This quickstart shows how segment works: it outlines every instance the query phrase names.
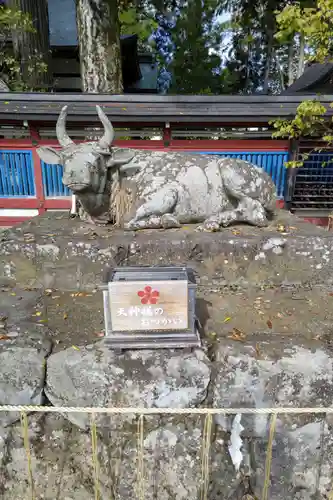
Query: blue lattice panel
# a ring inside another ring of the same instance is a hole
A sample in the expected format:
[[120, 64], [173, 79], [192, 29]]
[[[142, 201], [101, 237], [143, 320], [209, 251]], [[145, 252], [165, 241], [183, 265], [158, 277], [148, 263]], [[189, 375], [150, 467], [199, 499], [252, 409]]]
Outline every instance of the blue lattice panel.
[[68, 188], [64, 186], [62, 182], [63, 168], [61, 165], [54, 165], [41, 162], [42, 170], [42, 176], [43, 180], [44, 192], [45, 197], [57, 197], [70, 196], [70, 192]]
[[271, 177], [276, 186], [278, 198], [284, 198], [286, 182], [286, 169], [285, 164], [289, 159], [288, 152], [283, 151], [261, 152], [257, 152], [253, 151], [249, 152], [234, 152], [236, 151], [228, 152], [204, 151], [199, 154], [211, 154], [240, 159], [248, 161], [264, 169]]
[[11, 198], [34, 197], [36, 193], [34, 176], [32, 155], [31, 151], [21, 150], [2, 150], [0, 153], [0, 198]]

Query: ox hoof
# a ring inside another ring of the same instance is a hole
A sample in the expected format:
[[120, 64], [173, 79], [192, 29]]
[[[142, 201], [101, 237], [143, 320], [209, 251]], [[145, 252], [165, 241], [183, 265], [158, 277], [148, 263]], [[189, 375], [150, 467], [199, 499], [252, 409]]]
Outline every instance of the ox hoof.
[[133, 231], [138, 230], [139, 228], [139, 226], [137, 222], [129, 222], [125, 224], [124, 225], [124, 230]]
[[161, 224], [164, 229], [173, 228], [177, 228], [181, 227], [180, 223], [178, 221], [173, 215], [169, 214], [164, 214], [161, 218]]
[[216, 221], [206, 221], [203, 226], [203, 230], [207, 232], [216, 232], [220, 230], [220, 226], [218, 222]]
[[124, 230], [134, 231], [146, 229], [155, 229], [160, 227], [159, 223], [160, 219], [158, 217], [158, 220], [153, 220], [153, 219], [148, 221], [144, 220], [140, 220], [136, 221], [133, 220], [124, 225]]

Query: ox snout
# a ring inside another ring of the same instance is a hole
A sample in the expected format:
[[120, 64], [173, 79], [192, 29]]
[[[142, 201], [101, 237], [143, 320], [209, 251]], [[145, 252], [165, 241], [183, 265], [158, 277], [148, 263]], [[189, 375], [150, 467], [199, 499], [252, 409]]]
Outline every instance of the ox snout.
[[65, 172], [64, 173], [62, 180], [63, 184], [72, 191], [75, 192], [80, 192], [86, 190], [91, 184], [90, 180], [89, 178], [85, 178], [85, 176], [79, 175], [78, 176], [76, 172], [70, 172], [69, 174]]

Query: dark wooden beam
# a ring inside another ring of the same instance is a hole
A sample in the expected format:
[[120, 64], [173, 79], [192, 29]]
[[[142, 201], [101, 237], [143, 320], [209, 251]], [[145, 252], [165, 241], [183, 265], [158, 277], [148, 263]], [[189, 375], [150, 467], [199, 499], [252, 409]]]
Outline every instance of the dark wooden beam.
[[[306, 96], [169, 96], [136, 94], [128, 95], [85, 94], [79, 93], [64, 94], [44, 93], [1, 93], [0, 108], [0, 122], [4, 124], [17, 123], [26, 120], [33, 123], [39, 123], [50, 124], [55, 122], [61, 109], [65, 104], [69, 106], [68, 113], [68, 123], [84, 126], [98, 123], [96, 104], [100, 104], [112, 122], [116, 124], [142, 123], [177, 124], [190, 124], [202, 127], [207, 126], [221, 126], [226, 125], [245, 126], [268, 125], [269, 121], [275, 118], [293, 118], [300, 102], [311, 97]], [[327, 116], [333, 116], [333, 111], [328, 105], [333, 101], [333, 96], [322, 96], [320, 101], [328, 107]]]
[[[227, 103], [272, 105], [279, 106], [285, 104], [299, 104], [305, 100], [313, 100], [313, 96], [306, 95], [264, 96], [249, 95], [243, 96], [225, 95], [221, 96], [189, 95], [166, 96], [162, 95], [148, 95], [124, 94], [116, 95], [88, 93], [78, 93], [74, 95], [51, 93], [27, 92], [23, 93], [15, 92], [9, 92], [7, 93], [1, 93], [1, 99], [11, 101], [19, 101], [52, 102], [81, 102], [92, 103], [96, 102], [117, 103], [143, 103], [152, 104], [156, 103], [165, 104], [187, 104], [207, 103], [212, 105], [222, 103]], [[320, 102], [330, 104], [333, 100], [333, 95], [323, 95], [319, 97]]]

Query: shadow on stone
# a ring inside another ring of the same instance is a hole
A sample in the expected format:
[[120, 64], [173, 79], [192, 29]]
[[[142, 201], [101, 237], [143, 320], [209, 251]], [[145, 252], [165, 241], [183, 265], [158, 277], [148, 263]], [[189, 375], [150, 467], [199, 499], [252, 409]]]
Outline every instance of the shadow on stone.
[[[212, 306], [212, 302], [208, 301], [205, 299], [201, 298], [197, 298], [196, 301], [196, 309], [195, 313], [200, 325], [202, 330], [205, 330], [206, 324], [210, 316], [208, 306]], [[201, 336], [204, 333], [200, 331]]]

